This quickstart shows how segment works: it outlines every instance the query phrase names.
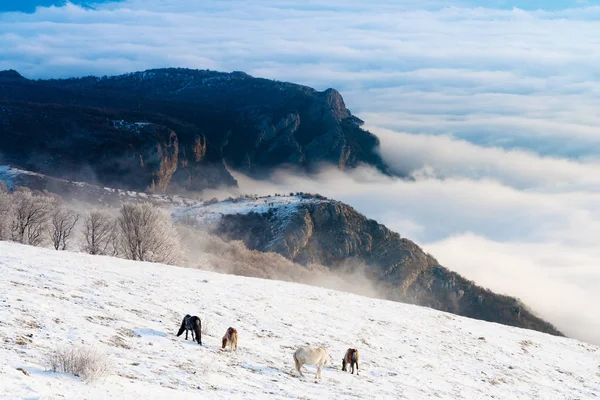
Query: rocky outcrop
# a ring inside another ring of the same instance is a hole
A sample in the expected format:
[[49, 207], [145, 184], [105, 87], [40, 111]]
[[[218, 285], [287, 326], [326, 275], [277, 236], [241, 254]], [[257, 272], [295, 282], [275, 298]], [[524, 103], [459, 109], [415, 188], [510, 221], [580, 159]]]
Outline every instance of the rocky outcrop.
[[[378, 139], [361, 128], [362, 121], [351, 114], [339, 93], [333, 89], [320, 92], [304, 86], [252, 77], [241, 72], [227, 73], [181, 69], [159, 69], [113, 77], [30, 81], [14, 71], [0, 72], [0, 134], [4, 139], [0, 146], [0, 162], [10, 163], [26, 169], [63, 178], [75, 179], [140, 190], [154, 189], [160, 191], [197, 190], [237, 184], [224, 165], [259, 178], [266, 176], [275, 168], [286, 165], [311, 171], [326, 163], [345, 169], [368, 163], [386, 173], [388, 169], [376, 151]], [[138, 159], [140, 151], [149, 159]], [[87, 173], [74, 173], [83, 170]]]
[[[469, 317], [537, 330], [557, 335], [563, 335], [550, 324], [537, 317], [514, 298], [497, 294], [476, 285], [472, 282], [440, 265], [435, 258], [423, 251], [418, 245], [359, 213], [351, 207], [338, 201], [313, 197], [312, 201], [301, 201], [291, 214], [289, 206], [284, 212], [276, 206], [263, 212], [223, 215], [215, 232], [227, 239], [242, 240], [250, 249], [278, 253], [295, 262], [306, 265], [321, 264], [333, 270], [344, 270], [360, 267], [367, 277], [378, 283], [384, 298], [418, 304]], [[518, 304], [522, 311], [517, 316], [513, 311]]]
[[178, 156], [179, 152], [177, 135], [172, 130], [168, 137], [168, 142], [159, 142], [146, 151], [141, 156], [142, 164], [145, 157], [151, 169], [152, 181], [150, 188], [151, 192], [166, 192], [173, 176], [177, 169], [178, 163]]

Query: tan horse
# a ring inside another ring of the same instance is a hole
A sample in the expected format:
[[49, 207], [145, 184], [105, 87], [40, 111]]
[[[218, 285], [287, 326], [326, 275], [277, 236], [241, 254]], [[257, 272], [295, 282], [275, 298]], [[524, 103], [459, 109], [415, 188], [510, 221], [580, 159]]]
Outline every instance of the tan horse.
[[233, 350], [237, 351], [238, 336], [238, 332], [235, 328], [229, 327], [222, 339], [222, 349], [225, 349], [228, 344], [230, 348], [230, 350]]
[[299, 347], [301, 348], [297, 349], [293, 356], [295, 363], [296, 370], [299, 372], [300, 376], [304, 376], [301, 371], [301, 367], [304, 365], [317, 365], [317, 371], [316, 378], [321, 378], [321, 373], [322, 367], [327, 365], [329, 360], [329, 354], [326, 349], [321, 347], [317, 348]]
[[351, 368], [351, 373], [354, 374], [354, 367], [356, 364], [356, 370], [357, 376], [359, 373], [358, 365], [359, 359], [359, 352], [357, 349], [349, 348], [346, 352], [344, 357], [342, 361], [342, 371], [347, 371], [347, 365], [350, 364]]

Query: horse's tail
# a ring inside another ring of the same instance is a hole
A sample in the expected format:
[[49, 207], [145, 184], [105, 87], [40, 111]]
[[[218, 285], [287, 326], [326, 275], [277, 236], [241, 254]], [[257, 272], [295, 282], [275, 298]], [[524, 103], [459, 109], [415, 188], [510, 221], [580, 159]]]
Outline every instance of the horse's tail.
[[296, 354], [295, 352], [293, 355], [293, 356], [295, 364], [296, 369], [299, 373], [300, 371], [301, 366]]
[[185, 331], [186, 325], [186, 318], [190, 317], [188, 316], [190, 315], [186, 315], [183, 320], [180, 328], [177, 334], [177, 336], [179, 336]]
[[232, 338], [233, 345], [236, 351], [237, 351], [238, 335], [238, 334], [237, 330], [234, 330], [233, 335], [233, 340]]
[[199, 344], [202, 345], [201, 332], [202, 328], [201, 323], [201, 319], [197, 317], [194, 328], [196, 332], [196, 337], [198, 341]]

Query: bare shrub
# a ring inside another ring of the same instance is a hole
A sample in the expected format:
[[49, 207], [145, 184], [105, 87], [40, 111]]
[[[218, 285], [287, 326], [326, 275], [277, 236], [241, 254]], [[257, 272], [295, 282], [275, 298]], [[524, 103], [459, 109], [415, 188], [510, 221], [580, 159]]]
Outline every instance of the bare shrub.
[[93, 210], [85, 218], [83, 232], [83, 241], [82, 250], [90, 254], [97, 255], [116, 255], [116, 231], [116, 221], [108, 212], [97, 210]]
[[74, 211], [69, 209], [63, 205], [58, 207], [53, 211], [51, 212], [50, 227], [49, 231], [51, 240], [54, 248], [57, 250], [66, 250], [68, 243], [70, 242], [73, 230], [79, 219], [79, 214]]
[[93, 381], [108, 375], [110, 368], [109, 362], [107, 357], [91, 348], [72, 346], [68, 346], [55, 349], [48, 357], [48, 369], [54, 372], [59, 372], [70, 373], [87, 381]]
[[202, 327], [201, 331], [202, 335], [206, 335], [209, 336], [210, 334], [209, 326], [207, 318], [206, 317], [201, 320], [202, 322]]
[[176, 265], [182, 262], [183, 254], [177, 233], [170, 216], [167, 212], [149, 203], [137, 204], [128, 203], [122, 206], [118, 217], [119, 239], [121, 254], [124, 258], [134, 260], [156, 262]]
[[12, 240], [25, 244], [40, 246], [46, 242], [46, 234], [51, 212], [56, 205], [56, 199], [52, 197], [43, 195], [35, 195], [29, 190], [25, 188], [17, 188], [11, 196], [13, 210], [12, 214], [11, 233]]

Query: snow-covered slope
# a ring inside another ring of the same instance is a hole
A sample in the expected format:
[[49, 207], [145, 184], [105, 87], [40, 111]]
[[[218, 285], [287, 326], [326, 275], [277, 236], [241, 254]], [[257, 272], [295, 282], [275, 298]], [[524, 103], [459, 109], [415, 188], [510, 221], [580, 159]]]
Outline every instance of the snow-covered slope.
[[211, 226], [213, 223], [218, 222], [223, 215], [244, 214], [255, 212], [260, 214], [265, 213], [271, 210], [279, 215], [279, 220], [285, 221], [285, 216], [291, 215], [301, 204], [311, 202], [318, 202], [323, 201], [311, 196], [299, 195], [282, 196], [271, 196], [252, 198], [241, 197], [233, 199], [229, 199], [218, 202], [206, 202], [185, 207], [177, 206], [171, 208], [172, 214], [174, 219], [192, 226], [201, 227]]
[[[425, 308], [368, 298], [297, 284], [224, 275], [189, 269], [48, 250], [0, 242], [0, 398], [161, 398], [246, 399], [267, 398], [324, 399], [485, 399], [595, 399], [600, 397], [600, 348], [573, 340], [454, 316]], [[89, 345], [110, 356], [112, 374], [103, 380], [86, 384], [75, 376], [45, 372], [44, 358], [54, 347], [70, 343]], [[292, 353], [298, 345], [327, 345], [332, 355], [332, 365], [324, 370], [322, 380], [316, 384], [312, 374], [300, 379], [293, 375]], [[203, 338], [204, 346], [174, 336], [185, 313], [200, 315], [210, 332]], [[360, 377], [340, 371], [342, 354], [349, 347], [356, 347], [361, 351]], [[238, 353], [223, 352], [219, 348], [221, 337], [229, 325], [238, 329], [240, 337]]]

